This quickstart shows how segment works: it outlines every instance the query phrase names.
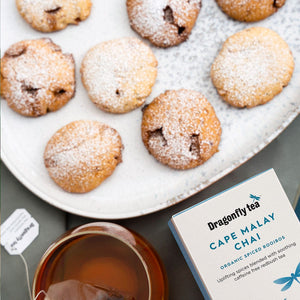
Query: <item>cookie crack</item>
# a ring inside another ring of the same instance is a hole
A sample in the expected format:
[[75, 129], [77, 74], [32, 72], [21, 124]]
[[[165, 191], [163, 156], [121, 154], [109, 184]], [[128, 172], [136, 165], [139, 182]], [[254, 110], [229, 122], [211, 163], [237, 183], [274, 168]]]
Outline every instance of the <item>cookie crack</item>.
[[168, 5], [163, 9], [164, 14], [163, 19], [164, 17], [164, 20], [170, 24], [171, 24], [177, 27], [178, 35], [180, 35], [185, 31], [185, 27], [183, 26], [178, 25], [174, 20], [174, 16], [172, 8]]
[[52, 167], [57, 167], [57, 161], [56, 157], [59, 155], [63, 153], [69, 152], [74, 150], [77, 149], [83, 145], [88, 141], [87, 139], [83, 139], [82, 141], [75, 145], [67, 149], [63, 149], [60, 151], [55, 152], [54, 154], [47, 158], [45, 158], [45, 166], [48, 168]]

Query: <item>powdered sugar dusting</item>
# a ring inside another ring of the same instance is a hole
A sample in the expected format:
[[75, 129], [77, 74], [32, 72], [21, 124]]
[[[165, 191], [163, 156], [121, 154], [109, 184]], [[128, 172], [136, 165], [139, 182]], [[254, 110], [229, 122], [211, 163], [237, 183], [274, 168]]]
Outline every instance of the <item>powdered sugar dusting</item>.
[[118, 163], [121, 162], [121, 152], [122, 144], [121, 139], [117, 131], [101, 123], [94, 121], [75, 121], [65, 126], [55, 133], [47, 144], [44, 155], [45, 164], [51, 177], [60, 185], [68, 191], [79, 192], [84, 192], [100, 184], [105, 178], [111, 174]]
[[145, 32], [145, 36], [159, 35], [161, 30], [165, 23], [164, 18], [163, 19], [164, 14], [163, 9], [167, 6], [169, 1], [167, 0], [152, 1], [150, 0], [139, 1], [142, 3], [135, 6], [132, 13], [135, 17], [131, 20], [132, 24], [138, 28], [140, 32]]
[[4, 97], [12, 108], [22, 114], [30, 116], [36, 116], [45, 114], [48, 110], [52, 111], [58, 109], [62, 106], [74, 95], [75, 87], [75, 69], [73, 57], [71, 55], [62, 53], [60, 47], [56, 45], [49, 39], [41, 39], [39, 40], [29, 40], [20, 42], [13, 45], [8, 49], [2, 59], [1, 74], [3, 78], [2, 87], [2, 92]]
[[[220, 151], [200, 167], [182, 172], [178, 172], [159, 163], [148, 153], [140, 138], [141, 113], [140, 108], [126, 115], [113, 115], [98, 110], [87, 98], [87, 94], [79, 80], [75, 98], [64, 109], [37, 119], [24, 119], [12, 112], [7, 106], [6, 101], [1, 101], [2, 119], [2, 159], [18, 178], [42, 199], [66, 211], [94, 218], [107, 219], [126, 218], [150, 213], [177, 203], [208, 186], [237, 167], [258, 152], [272, 140], [296, 117], [300, 107], [299, 86], [300, 66], [299, 62], [300, 42], [298, 31], [300, 24], [298, 1], [289, 1], [275, 14], [255, 25], [274, 29], [289, 45], [295, 58], [295, 71], [289, 84], [280, 94], [267, 104], [250, 109], [237, 109], [222, 101], [210, 79], [210, 70], [213, 62], [227, 37], [254, 24], [233, 21], [222, 12], [215, 1], [204, 1], [199, 17], [188, 40], [177, 47], [163, 49], [151, 47], [159, 63], [157, 79], [147, 103], [166, 90], [185, 88], [199, 91], [211, 102], [222, 125], [222, 139], [219, 146]], [[67, 123], [79, 119], [88, 119], [99, 120], [116, 128], [121, 135], [125, 145], [124, 162], [117, 167], [113, 175], [98, 188], [86, 194], [76, 195], [64, 192], [53, 183], [44, 167], [41, 155], [48, 140], [57, 129]], [[85, 52], [100, 41], [126, 36], [136, 36], [129, 25], [125, 1], [115, 0], [93, 1], [93, 11], [87, 22], [89, 26], [73, 26], [67, 30], [51, 34], [56, 42], [73, 53], [77, 63], [81, 61]], [[24, 24], [16, 10], [14, 1], [2, 1], [3, 11], [3, 22], [6, 26], [2, 36], [2, 48], [6, 49], [17, 40], [33, 37], [37, 38], [41, 35]]]
[[198, 92], [185, 90], [180, 90], [176, 91], [168, 91], [157, 98], [146, 108], [143, 117], [142, 132], [144, 143], [151, 153], [160, 161], [167, 164], [173, 168], [182, 169], [194, 167], [201, 164], [211, 157], [217, 150], [220, 139], [221, 131], [220, 123], [208, 101]]
[[112, 112], [120, 113], [129, 111], [143, 104], [147, 96], [151, 93], [151, 89], [155, 81], [157, 72], [156, 68], [157, 62], [152, 50], [145, 44], [136, 38], [122, 38], [120, 39], [104, 42], [97, 45], [88, 51], [82, 63], [81, 73], [83, 82], [88, 91], [89, 95], [93, 102], [102, 109]]
[[294, 65], [293, 58], [287, 45], [275, 32], [265, 28], [253, 28], [237, 33], [227, 40], [215, 61], [212, 67], [212, 73], [213, 81], [218, 89], [221, 96], [224, 96], [226, 100], [238, 106], [252, 106], [258, 103], [265, 103], [264, 99], [269, 100], [275, 96], [290, 80]]
[[233, 18], [237, 20], [243, 21], [250, 22], [261, 20], [266, 18], [275, 13], [278, 9], [284, 5], [285, 0], [216, 0], [219, 5], [224, 12]]
[[88, 16], [92, 5], [90, 0], [17, 0], [16, 2], [21, 14], [26, 20], [29, 23], [36, 29], [46, 32], [56, 30], [60, 30], [64, 28], [69, 24], [78, 24], [79, 21], [85, 20]]
[[275, 7], [275, 2], [282, 2], [282, 0], [258, 0], [260, 1], [254, 0], [217, 0], [217, 2], [222, 6], [244, 7], [243, 6], [251, 7], [256, 8], [254, 7], [258, 6], [260, 10], [264, 10], [270, 7]]
[[[150, 39], [154, 44], [167, 47], [176, 44], [180, 41], [184, 40], [190, 32], [197, 18], [201, 4], [201, 0], [155, 0], [157, 1], [149, 0], [127, 0], [127, 7], [131, 25], [136, 31], [144, 37]], [[186, 35], [184, 39], [180, 38], [181, 33], [177, 30], [182, 26], [182, 30]]]

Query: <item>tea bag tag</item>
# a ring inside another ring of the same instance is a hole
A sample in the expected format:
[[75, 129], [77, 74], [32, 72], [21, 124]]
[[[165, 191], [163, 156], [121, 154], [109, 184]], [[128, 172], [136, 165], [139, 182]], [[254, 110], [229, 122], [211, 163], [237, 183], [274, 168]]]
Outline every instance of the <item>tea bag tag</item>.
[[11, 255], [20, 255], [33, 241], [37, 237], [39, 233], [39, 225], [35, 219], [30, 215], [26, 209], [16, 209], [7, 219], [1, 226], [1, 244], [7, 251]]

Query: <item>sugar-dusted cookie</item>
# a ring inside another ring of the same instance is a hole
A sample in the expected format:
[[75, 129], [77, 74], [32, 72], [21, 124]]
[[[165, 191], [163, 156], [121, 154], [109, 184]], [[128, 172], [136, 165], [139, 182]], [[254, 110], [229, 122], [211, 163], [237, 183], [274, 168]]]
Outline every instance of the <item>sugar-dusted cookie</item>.
[[216, 1], [220, 7], [226, 14], [234, 19], [241, 21], [250, 22], [258, 21], [266, 18], [274, 13], [285, 4], [285, 0], [216, 0]]
[[51, 32], [61, 30], [68, 26], [70, 24], [77, 24], [81, 21], [85, 20], [89, 16], [92, 4], [91, 0], [16, 0], [17, 7], [20, 13], [25, 20], [35, 29], [44, 32]]
[[191, 32], [197, 19], [201, 6], [201, 0], [127, 0], [127, 10], [131, 27], [139, 34], [143, 37], [150, 40], [150, 42], [159, 47], [168, 47], [180, 44], [187, 39]]
[[213, 83], [221, 97], [230, 104], [237, 107], [251, 107], [265, 103], [281, 92], [283, 88], [289, 83], [294, 69], [294, 62], [292, 54], [286, 42], [275, 32], [269, 29], [260, 27], [255, 27], [246, 29], [233, 35], [226, 40], [220, 52], [213, 63], [211, 70], [211, 76]]
[[74, 60], [72, 55], [62, 53], [61, 48], [49, 39], [40, 39], [36, 40], [26, 40], [13, 44], [5, 53], [1, 60], [1, 95], [12, 109], [22, 115], [34, 117], [46, 114], [49, 111], [55, 111], [59, 109], [69, 101], [74, 96], [75, 90], [75, 67]]
[[50, 139], [45, 149], [44, 156], [44, 162], [50, 176], [60, 187], [69, 192], [78, 193], [84, 193], [90, 191], [98, 186], [108, 177], [112, 174], [115, 168], [122, 160], [122, 143], [121, 138], [116, 130], [106, 125], [96, 121], [91, 121], [81, 120], [72, 122], [58, 130]]
[[129, 37], [103, 42], [97, 45], [88, 51], [83, 60], [81, 68], [82, 80], [90, 98], [99, 108], [105, 111], [113, 113], [125, 113], [134, 109], [142, 105], [150, 94], [157, 75], [157, 61], [151, 49], [145, 44], [137, 38]]
[[188, 169], [193, 168], [202, 164], [206, 161], [217, 151], [221, 136], [221, 127], [218, 119], [212, 106], [200, 92], [182, 89], [167, 91], [156, 98], [147, 106], [143, 109], [142, 130], [142, 139], [147, 149], [158, 161], [175, 169]]

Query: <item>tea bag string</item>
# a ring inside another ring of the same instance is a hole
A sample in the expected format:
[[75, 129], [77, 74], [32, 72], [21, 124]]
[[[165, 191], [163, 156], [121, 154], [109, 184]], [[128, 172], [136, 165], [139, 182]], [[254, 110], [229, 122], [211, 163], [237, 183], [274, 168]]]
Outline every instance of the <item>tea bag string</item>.
[[29, 296], [29, 298], [33, 300], [37, 300], [40, 295], [43, 294], [46, 296], [47, 296], [47, 293], [43, 290], [40, 291], [35, 297], [36, 298], [32, 298], [32, 295], [30, 285], [29, 273], [28, 269], [28, 265], [23, 255], [21, 254], [18, 255], [21, 257], [21, 258], [24, 264], [25, 268], [26, 277], [28, 290]]
[[36, 296], [33, 300], [37, 300], [40, 295], [43, 294], [46, 296], [47, 296], [47, 293], [43, 290], [41, 290]]

